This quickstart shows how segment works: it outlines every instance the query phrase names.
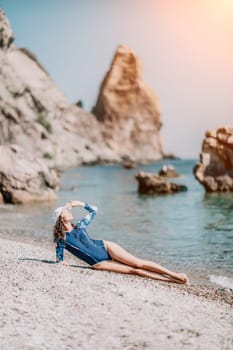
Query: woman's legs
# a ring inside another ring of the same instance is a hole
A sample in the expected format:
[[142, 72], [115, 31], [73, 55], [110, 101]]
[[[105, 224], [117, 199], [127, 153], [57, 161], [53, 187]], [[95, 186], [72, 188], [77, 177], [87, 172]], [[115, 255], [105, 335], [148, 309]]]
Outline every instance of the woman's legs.
[[172, 282], [180, 284], [184, 284], [184, 282], [179, 281], [176, 279], [166, 276], [161, 275], [154, 272], [148, 271], [130, 266], [121, 263], [116, 261], [111, 260], [107, 260], [96, 264], [92, 266], [94, 269], [98, 270], [109, 271], [113, 272], [126, 274], [137, 275], [143, 277], [145, 277], [168, 282]]
[[109, 254], [112, 259], [122, 263], [136, 268], [154, 272], [155, 273], [164, 274], [169, 276], [182, 282], [187, 282], [188, 284], [188, 279], [186, 275], [181, 273], [176, 273], [167, 269], [156, 263], [152, 261], [141, 259], [131, 254], [120, 246], [114, 242], [104, 240], [104, 243], [107, 250]]

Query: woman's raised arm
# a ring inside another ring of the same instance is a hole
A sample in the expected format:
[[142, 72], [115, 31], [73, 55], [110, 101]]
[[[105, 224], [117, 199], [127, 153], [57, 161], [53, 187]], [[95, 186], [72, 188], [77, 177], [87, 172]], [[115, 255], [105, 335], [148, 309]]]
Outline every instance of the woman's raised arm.
[[79, 221], [78, 221], [77, 225], [82, 228], [83, 226], [83, 228], [90, 224], [92, 220], [93, 220], [97, 213], [98, 208], [95, 206], [90, 205], [87, 203], [83, 203], [84, 205], [83, 207], [89, 212], [86, 216]]

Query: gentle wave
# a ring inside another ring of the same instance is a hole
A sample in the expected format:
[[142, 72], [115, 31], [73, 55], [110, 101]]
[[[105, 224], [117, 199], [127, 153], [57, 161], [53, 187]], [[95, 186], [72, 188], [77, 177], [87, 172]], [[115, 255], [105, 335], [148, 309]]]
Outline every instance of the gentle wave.
[[222, 287], [227, 288], [233, 289], [233, 279], [226, 276], [220, 276], [212, 275], [207, 276], [209, 277], [210, 281], [222, 286]]

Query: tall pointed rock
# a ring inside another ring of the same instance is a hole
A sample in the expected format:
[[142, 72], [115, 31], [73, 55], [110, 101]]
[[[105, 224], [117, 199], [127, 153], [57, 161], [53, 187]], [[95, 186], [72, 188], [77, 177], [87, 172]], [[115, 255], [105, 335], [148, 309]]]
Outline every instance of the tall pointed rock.
[[110, 67], [101, 85], [99, 94], [96, 105], [93, 110], [97, 118], [103, 125], [103, 136], [108, 145], [123, 158], [127, 158], [135, 161], [146, 162], [156, 160], [163, 156], [163, 150], [160, 136], [161, 120], [161, 113], [159, 100], [155, 93], [147, 84], [144, 79], [142, 64], [140, 60], [131, 49], [125, 46], [119, 46], [117, 49]]

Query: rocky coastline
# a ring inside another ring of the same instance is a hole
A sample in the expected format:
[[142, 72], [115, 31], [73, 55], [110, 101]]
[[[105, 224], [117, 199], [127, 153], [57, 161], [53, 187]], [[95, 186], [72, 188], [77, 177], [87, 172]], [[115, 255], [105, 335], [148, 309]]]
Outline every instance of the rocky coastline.
[[[8, 152], [16, 146], [21, 148], [23, 152], [29, 152], [40, 162], [41, 166], [58, 173], [67, 168], [81, 165], [112, 164], [118, 163], [125, 164], [126, 157], [130, 162], [137, 162], [146, 163], [163, 157], [163, 153], [160, 130], [162, 124], [160, 108], [158, 98], [146, 84], [143, 77], [143, 71], [141, 63], [131, 49], [123, 46], [118, 47], [109, 71], [100, 89], [100, 93], [94, 111], [95, 115], [84, 111], [80, 106], [70, 103], [61, 91], [57, 88], [46, 70], [41, 64], [37, 57], [26, 48], [17, 48], [14, 44], [15, 36], [5, 13], [0, 9], [0, 145]], [[0, 182], [1, 201], [26, 203], [34, 198], [36, 202], [40, 188], [34, 186], [34, 194], [24, 194], [21, 199], [13, 200], [13, 194], [7, 195], [4, 191], [4, 180]], [[0, 179], [12, 178], [5, 167], [0, 169]], [[20, 165], [22, 172], [27, 160]], [[55, 191], [53, 196], [43, 196], [47, 199], [56, 196]], [[25, 179], [27, 176], [27, 170], [25, 166]], [[25, 182], [23, 191], [27, 191]], [[48, 189], [52, 194], [52, 189], [48, 185]], [[14, 187], [13, 183], [7, 188]], [[146, 123], [141, 121], [146, 118]], [[103, 95], [109, 97], [103, 99]], [[115, 80], [116, 71], [118, 76]]]

